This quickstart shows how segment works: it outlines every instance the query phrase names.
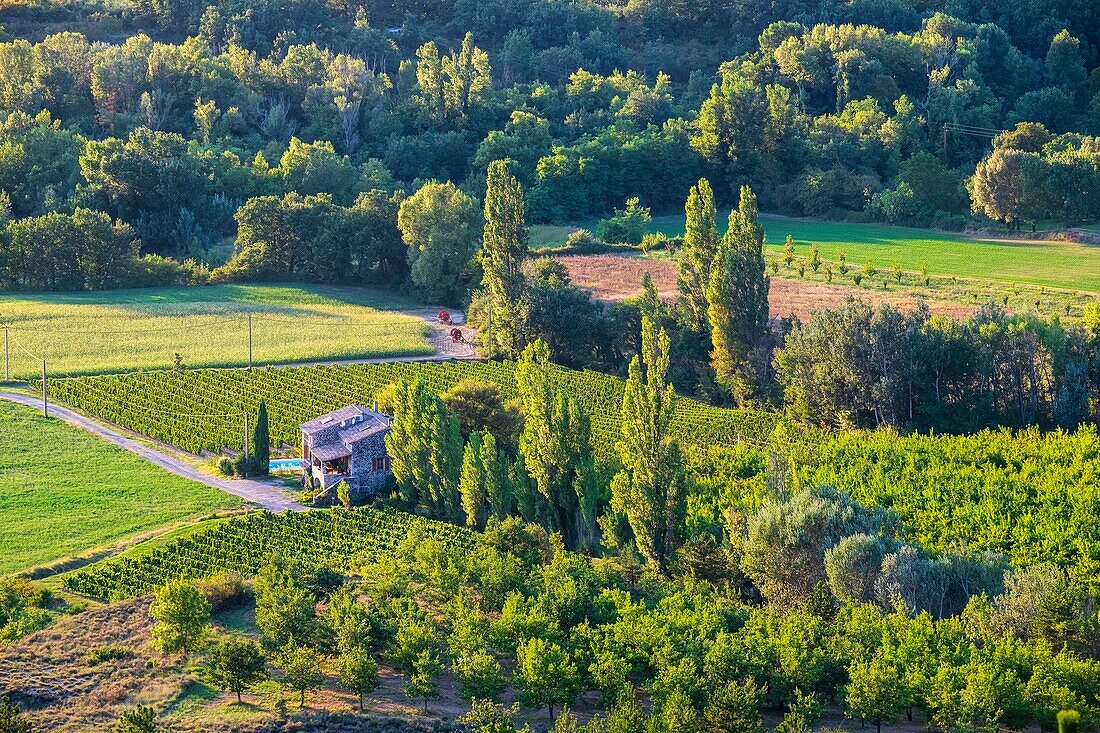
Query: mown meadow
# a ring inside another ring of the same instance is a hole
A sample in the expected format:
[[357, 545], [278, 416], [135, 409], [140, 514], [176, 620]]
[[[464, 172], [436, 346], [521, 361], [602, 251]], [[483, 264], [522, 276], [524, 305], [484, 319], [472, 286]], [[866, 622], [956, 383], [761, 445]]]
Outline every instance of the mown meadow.
[[[797, 255], [805, 256], [811, 244], [817, 243], [822, 260], [837, 262], [838, 250], [843, 252], [852, 271], [857, 273], [871, 260], [879, 273], [887, 273], [895, 263], [905, 270], [915, 272], [926, 266], [929, 274], [982, 280], [1024, 283], [1049, 287], [1100, 292], [1100, 250], [1097, 246], [1069, 242], [975, 237], [951, 232], [868, 223], [811, 220], [761, 214], [760, 220], [765, 229], [770, 257], [781, 256], [787, 235], [795, 238]], [[685, 219], [683, 215], [654, 216], [648, 229], [672, 237], [683, 236]], [[545, 247], [563, 243], [568, 231], [560, 227], [538, 227], [534, 240]], [[726, 229], [726, 215], [718, 216], [719, 233]], [[595, 222], [585, 222], [583, 226], [594, 230]]]
[[239, 500], [216, 489], [175, 476], [130, 453], [55, 419], [47, 419], [29, 408], [0, 401], [0, 483], [0, 575], [48, 563], [133, 537], [160, 527], [240, 505]]
[[249, 351], [248, 315], [252, 314], [252, 353], [256, 364], [425, 355], [434, 352], [426, 340], [427, 327], [421, 318], [403, 313], [417, 304], [394, 294], [362, 289], [306, 285], [215, 285], [65, 294], [0, 294], [0, 324], [10, 327], [13, 377], [25, 377], [39, 373], [41, 359], [46, 359], [50, 374], [80, 374], [174, 367], [177, 355], [186, 367], [247, 366]]

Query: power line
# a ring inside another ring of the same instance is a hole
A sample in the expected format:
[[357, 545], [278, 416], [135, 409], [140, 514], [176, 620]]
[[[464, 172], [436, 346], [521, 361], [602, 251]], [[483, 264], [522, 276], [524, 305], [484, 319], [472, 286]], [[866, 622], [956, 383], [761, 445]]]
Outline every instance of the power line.
[[976, 126], [962, 123], [945, 122], [943, 126], [943, 153], [945, 160], [948, 154], [948, 134], [952, 133], [990, 139], [995, 138], [1006, 131], [993, 128]]

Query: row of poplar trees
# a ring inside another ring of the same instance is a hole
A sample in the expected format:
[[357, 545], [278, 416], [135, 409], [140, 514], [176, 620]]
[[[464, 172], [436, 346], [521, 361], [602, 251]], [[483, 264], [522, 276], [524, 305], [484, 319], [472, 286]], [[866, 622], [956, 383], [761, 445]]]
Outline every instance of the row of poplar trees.
[[[417, 382], [400, 382], [394, 394], [394, 420], [388, 443], [396, 477], [406, 501], [439, 519], [481, 527], [492, 517], [518, 516], [561, 534], [567, 548], [592, 549], [601, 539], [610, 546], [634, 545], [649, 562], [665, 572], [682, 535], [684, 520], [684, 466], [680, 450], [669, 429], [676, 394], [668, 382], [671, 342], [656, 302], [642, 308], [640, 351], [630, 362], [622, 407], [622, 432], [616, 461], [598, 461], [592, 447], [590, 418], [580, 398], [557, 385], [547, 344], [530, 331], [529, 286], [522, 267], [528, 253], [523, 188], [502, 160], [490, 164], [487, 172], [483, 240], [479, 257], [484, 277], [471, 306], [471, 318], [481, 325], [484, 348], [490, 356], [517, 356], [516, 380], [523, 425], [514, 447], [485, 429], [462, 436], [457, 419], [439, 396]], [[691, 190], [687, 204], [687, 227], [681, 259], [676, 326], [693, 338], [710, 341], [710, 361], [718, 382], [741, 404], [763, 400], [771, 348], [767, 298], [769, 286], [763, 258], [764, 233], [758, 222], [756, 196], [745, 186], [724, 237], [718, 237], [713, 190], [704, 178]]]

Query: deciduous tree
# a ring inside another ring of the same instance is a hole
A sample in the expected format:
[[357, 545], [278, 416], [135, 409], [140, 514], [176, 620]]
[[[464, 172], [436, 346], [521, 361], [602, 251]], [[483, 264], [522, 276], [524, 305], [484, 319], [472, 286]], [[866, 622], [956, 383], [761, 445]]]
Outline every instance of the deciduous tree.
[[244, 637], [230, 636], [217, 643], [210, 652], [210, 674], [215, 684], [235, 694], [239, 703], [243, 691], [266, 679], [265, 661], [260, 647], [256, 642]]
[[684, 239], [679, 256], [677, 283], [682, 299], [684, 317], [688, 327], [700, 332], [705, 331], [708, 321], [707, 291], [709, 287], [711, 268], [719, 248], [714, 197], [709, 181], [704, 177], [690, 190], [685, 207], [686, 220]]
[[151, 618], [156, 622], [151, 633], [154, 645], [163, 653], [189, 652], [199, 648], [203, 642], [209, 627], [210, 605], [193, 584], [185, 580], [177, 580], [170, 582], [158, 590], [149, 612]]
[[756, 197], [748, 187], [742, 187], [739, 208], [730, 215], [729, 226], [713, 264], [707, 291], [708, 312], [713, 348], [711, 358], [718, 382], [741, 404], [753, 404], [762, 400], [764, 387], [769, 378], [770, 353], [768, 346], [770, 333], [768, 296], [771, 279], [766, 275], [763, 253], [764, 232], [758, 221]]
[[450, 182], [442, 183], [428, 182], [400, 204], [397, 222], [407, 247], [410, 279], [428, 301], [458, 305], [467, 295], [475, 272], [473, 260], [479, 248], [478, 231], [480, 216], [476, 200], [463, 192]]
[[569, 658], [569, 654], [556, 643], [537, 638], [532, 638], [517, 647], [517, 658], [516, 681], [520, 689], [520, 700], [525, 706], [534, 707], [545, 706], [553, 719], [556, 706], [570, 704], [579, 692], [580, 678], [577, 668]]
[[280, 662], [284, 675], [284, 683], [300, 694], [299, 703], [300, 707], [305, 707], [306, 693], [311, 690], [319, 689], [325, 680], [321, 670], [319, 655], [316, 651], [308, 647], [292, 644], [280, 654]]
[[659, 332], [649, 317], [642, 317], [642, 353], [631, 360], [622, 406], [622, 435], [619, 451], [623, 468], [612, 483], [613, 507], [627, 517], [640, 552], [664, 574], [668, 571], [671, 557], [679, 543], [685, 514], [684, 468], [678, 444], [671, 436], [669, 429], [675, 392], [665, 381], [669, 363], [669, 337], [662, 328]]
[[349, 691], [357, 695], [359, 703], [359, 709], [363, 710], [365, 694], [374, 690], [380, 685], [377, 664], [367, 651], [361, 648], [353, 648], [341, 655], [338, 660], [339, 676], [340, 684]]

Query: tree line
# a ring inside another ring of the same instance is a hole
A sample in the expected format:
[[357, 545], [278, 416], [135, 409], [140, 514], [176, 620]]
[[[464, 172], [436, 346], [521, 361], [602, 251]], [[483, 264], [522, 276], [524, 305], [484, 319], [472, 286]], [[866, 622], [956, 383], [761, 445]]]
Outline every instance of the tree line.
[[[737, 12], [695, 19], [670, 36], [650, 25], [627, 32], [597, 6], [552, 3], [556, 41], [535, 31], [549, 23], [540, 4], [510, 3], [514, 34], [469, 15], [464, 4], [439, 10], [470, 26], [434, 26], [423, 19], [438, 11], [409, 8], [401, 28], [374, 25], [382, 15], [357, 18], [345, 38], [320, 36], [311, 22], [289, 35], [245, 30], [262, 16], [221, 5], [139, 6], [138, 17], [172, 16], [153, 36], [134, 34], [119, 44], [98, 44], [73, 31], [0, 44], [0, 188], [10, 200], [10, 217], [42, 228], [41, 216], [91, 209], [132, 227], [142, 253], [215, 264], [216, 244], [241, 232], [236, 215], [252, 198], [330, 195], [335, 206], [352, 207], [361, 195], [412, 194], [430, 181], [451, 182], [466, 195], [481, 199], [488, 165], [510, 159], [532, 221], [573, 221], [609, 213], [635, 196], [643, 207], [670, 212], [699, 177], [709, 177], [719, 203], [736, 203], [741, 185], [751, 185], [763, 208], [808, 216], [863, 216], [894, 222], [958, 227], [988, 217], [1014, 226], [1050, 217], [1070, 224], [1097, 219], [1099, 110], [1093, 25], [1079, 22], [1080, 5], [1012, 11], [992, 7], [955, 17], [896, 3], [898, 15], [812, 2], [774, 19], [755, 12], [734, 58], [715, 56], [715, 26]], [[62, 275], [39, 282], [24, 270], [4, 277], [5, 287], [72, 287]], [[991, 153], [984, 138], [944, 133], [945, 125], [988, 134], [1005, 129]], [[296, 12], [279, 12], [278, 20], [295, 24]], [[405, 273], [388, 272], [391, 286], [401, 284]], [[559, 53], [558, 41], [579, 51]], [[98, 279], [83, 287], [111, 286]]]

